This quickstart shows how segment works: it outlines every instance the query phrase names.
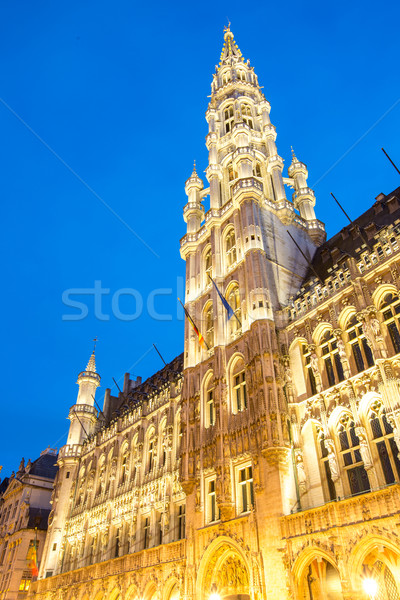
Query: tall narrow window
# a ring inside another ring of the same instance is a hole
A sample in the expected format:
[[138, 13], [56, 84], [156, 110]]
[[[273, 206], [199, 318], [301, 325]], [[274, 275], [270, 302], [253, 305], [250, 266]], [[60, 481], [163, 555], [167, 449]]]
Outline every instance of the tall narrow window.
[[262, 176], [261, 170], [261, 166], [259, 162], [257, 162], [254, 167], [253, 172], [254, 176], [261, 178]]
[[235, 263], [237, 259], [236, 246], [236, 242], [234, 229], [231, 229], [226, 236], [225, 241], [225, 250], [227, 261], [228, 268]]
[[325, 372], [329, 383], [329, 387], [335, 385], [336, 383], [344, 380], [344, 374], [343, 369], [338, 351], [336, 338], [335, 339], [331, 330], [327, 330], [321, 340], [321, 351], [325, 366]]
[[239, 470], [239, 479], [238, 483], [239, 487], [240, 504], [241, 512], [245, 512], [249, 511], [254, 504], [253, 480], [252, 473], [252, 467], [248, 466]]
[[143, 527], [143, 531], [144, 549], [145, 549], [149, 547], [150, 535], [150, 520], [149, 516], [144, 518]]
[[224, 123], [225, 133], [229, 133], [232, 129], [234, 122], [234, 111], [233, 106], [232, 104], [225, 108], [224, 113]]
[[206, 427], [215, 425], [215, 408], [214, 393], [214, 389], [211, 389], [206, 391]]
[[228, 324], [229, 330], [229, 334], [231, 338], [235, 338], [241, 331], [241, 321], [242, 317], [241, 312], [240, 299], [239, 286], [236, 284], [234, 284], [229, 287], [227, 295], [227, 300], [234, 313], [234, 315], [229, 319]]
[[214, 344], [214, 326], [213, 309], [213, 305], [210, 301], [206, 306], [204, 310], [205, 334], [205, 340], [209, 349], [213, 348]]
[[400, 480], [400, 461], [398, 457], [399, 451], [393, 436], [393, 429], [387, 419], [380, 402], [375, 402], [371, 407], [371, 411], [369, 417], [369, 422], [373, 440], [380, 462], [384, 478], [386, 484], [390, 484]]
[[385, 295], [383, 303], [381, 306], [384, 322], [388, 330], [395, 354], [400, 353], [400, 339], [399, 326], [400, 304], [399, 296], [389, 293]]
[[185, 504], [181, 504], [178, 508], [178, 539], [184, 539], [185, 537]]
[[243, 370], [242, 372], [234, 376], [234, 387], [233, 389], [236, 406], [236, 412], [241, 412], [247, 409], [247, 401], [246, 386], [245, 373]]
[[211, 248], [209, 248], [206, 253], [204, 257], [205, 282], [206, 287], [210, 282], [210, 277], [212, 277], [212, 252]]
[[344, 470], [346, 471], [351, 494], [356, 494], [369, 491], [370, 487], [368, 475], [363, 465], [360, 449], [360, 441], [355, 432], [355, 425], [350, 416], [347, 414], [340, 419], [340, 423], [338, 429], [338, 433]]
[[117, 528], [115, 534], [115, 546], [114, 557], [118, 557], [120, 553], [120, 539], [121, 529], [119, 528]]
[[216, 497], [216, 479], [208, 481], [207, 489], [207, 496], [208, 522], [213, 522], [219, 519], [219, 511], [217, 506]]
[[158, 514], [157, 523], [157, 544], [155, 545], [161, 545], [163, 542], [163, 523], [162, 514], [160, 513]]
[[149, 441], [148, 452], [148, 472], [150, 472], [152, 470], [154, 461], [154, 441], [152, 440]]
[[253, 128], [253, 122], [251, 108], [249, 104], [243, 103], [241, 106], [241, 113], [243, 121], [244, 122], [251, 128]]
[[364, 335], [361, 324], [357, 320], [356, 316], [354, 314], [348, 322], [346, 332], [347, 330], [348, 339], [351, 346], [352, 352], [356, 367], [358, 373], [365, 369], [374, 365], [374, 361], [372, 352]]

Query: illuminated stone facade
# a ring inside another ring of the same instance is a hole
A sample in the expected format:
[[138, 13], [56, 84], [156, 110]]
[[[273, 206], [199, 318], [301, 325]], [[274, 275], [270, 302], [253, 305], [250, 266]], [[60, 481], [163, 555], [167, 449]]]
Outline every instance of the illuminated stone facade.
[[48, 518], [50, 511], [50, 501], [54, 480], [57, 470], [57, 452], [48, 448], [35, 460], [26, 462], [22, 459], [17, 471], [3, 481], [0, 486], [0, 600], [21, 600], [27, 597], [32, 579], [35, 574], [33, 567], [35, 551], [39, 562], [43, 554]]
[[[275, 143], [276, 131], [269, 118], [270, 106], [260, 90], [255, 72], [242, 56], [228, 28], [220, 63], [213, 78], [211, 100], [207, 111], [209, 160], [206, 190], [195, 169], [185, 185], [188, 201], [183, 211], [188, 231], [181, 241], [181, 254], [186, 262], [185, 307], [204, 336], [204, 345], [188, 321], [185, 330], [184, 354], [145, 383], [125, 381], [123, 392], [115, 399], [107, 391], [102, 415], [94, 409], [94, 395], [99, 382], [93, 355], [85, 372], [80, 373], [78, 402], [70, 411], [71, 429], [69, 441], [61, 451], [50, 526], [36, 594], [42, 600], [137, 600], [193, 600], [289, 600], [353, 600], [367, 598], [364, 585], [377, 585], [381, 600], [400, 600], [400, 460], [400, 378], [399, 296], [400, 190], [378, 198], [369, 211], [326, 243], [324, 225], [314, 216], [315, 196], [307, 184], [307, 167], [294, 155], [286, 177]], [[230, 316], [217, 291], [224, 295], [234, 314]], [[203, 200], [209, 198], [210, 208], [205, 214]]]

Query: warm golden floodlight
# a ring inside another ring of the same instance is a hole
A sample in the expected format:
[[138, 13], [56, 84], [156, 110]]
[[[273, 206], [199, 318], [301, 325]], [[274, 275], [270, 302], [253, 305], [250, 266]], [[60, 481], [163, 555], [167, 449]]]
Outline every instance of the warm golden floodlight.
[[374, 579], [370, 578], [365, 578], [363, 581], [363, 585], [364, 591], [368, 594], [370, 598], [374, 598], [376, 594], [378, 589], [378, 585], [376, 581]]

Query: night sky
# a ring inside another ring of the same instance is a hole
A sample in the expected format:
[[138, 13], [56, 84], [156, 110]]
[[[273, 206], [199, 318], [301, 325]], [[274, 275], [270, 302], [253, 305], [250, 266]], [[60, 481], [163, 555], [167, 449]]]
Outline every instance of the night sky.
[[[354, 218], [369, 207], [380, 192], [388, 193], [400, 185], [400, 178], [381, 151], [382, 146], [400, 166], [400, 104], [398, 30], [400, 6], [397, 2], [279, 2], [204, 2], [53, 1], [3, 0], [0, 6], [0, 192], [2, 203], [2, 380], [0, 464], [4, 464], [2, 478], [17, 469], [21, 457], [35, 459], [46, 446], [63, 446], [68, 428], [67, 413], [77, 396], [76, 375], [85, 368], [97, 335], [97, 366], [103, 382], [96, 399], [101, 403], [106, 386], [115, 389], [112, 376], [121, 384], [126, 370], [146, 378], [163, 366], [152, 346], [153, 341], [168, 362], [183, 350], [183, 319], [175, 298], [183, 294], [184, 263], [179, 257], [179, 239], [186, 233], [181, 211], [185, 203], [184, 182], [190, 176], [194, 158], [203, 177], [207, 162], [205, 114], [212, 76], [223, 46], [223, 28], [230, 20], [235, 39], [245, 58], [250, 58], [272, 108], [270, 117], [277, 130], [278, 153], [290, 164], [290, 145], [309, 170], [309, 185], [316, 190], [316, 216], [326, 223], [329, 237], [347, 222], [328, 194], [332, 191]], [[69, 298], [85, 304], [85, 309], [65, 305]], [[103, 288], [95, 303], [93, 288]]]

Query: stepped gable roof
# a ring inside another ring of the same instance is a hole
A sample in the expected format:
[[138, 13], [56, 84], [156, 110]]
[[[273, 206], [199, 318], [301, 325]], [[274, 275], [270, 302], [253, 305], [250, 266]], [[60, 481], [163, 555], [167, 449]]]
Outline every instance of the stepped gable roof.
[[57, 455], [50, 453], [43, 453], [33, 462], [29, 472], [30, 475], [34, 475], [50, 479], [55, 479], [57, 472], [58, 468], [56, 463], [57, 461]]
[[[391, 225], [400, 218], [400, 187], [386, 195], [380, 193], [371, 207], [361, 215], [320, 246], [317, 250], [312, 261], [313, 268], [323, 280], [329, 276], [330, 269], [340, 261], [351, 257], [357, 259], [359, 255], [367, 250], [371, 251], [378, 235], [387, 225]], [[310, 268], [304, 281], [303, 286], [310, 279], [314, 279], [315, 275]]]

